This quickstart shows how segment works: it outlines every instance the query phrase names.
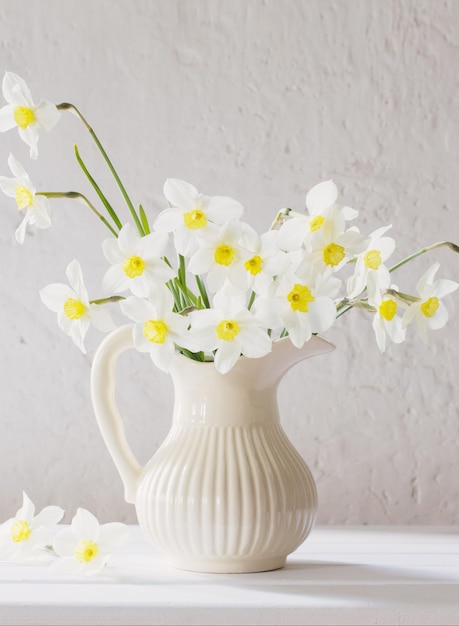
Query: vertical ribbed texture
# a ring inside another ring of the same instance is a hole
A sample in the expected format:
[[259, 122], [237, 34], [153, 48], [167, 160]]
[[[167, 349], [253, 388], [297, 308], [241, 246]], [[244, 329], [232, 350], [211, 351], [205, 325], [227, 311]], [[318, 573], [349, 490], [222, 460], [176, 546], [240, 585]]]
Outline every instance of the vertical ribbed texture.
[[187, 426], [175, 423], [167, 440], [147, 466], [139, 485], [137, 500], [137, 512], [141, 528], [159, 550], [172, 557], [209, 561], [215, 559], [236, 560], [287, 556], [305, 539], [313, 525], [317, 502], [315, 485], [310, 472], [278, 424], [266, 424], [243, 426]]

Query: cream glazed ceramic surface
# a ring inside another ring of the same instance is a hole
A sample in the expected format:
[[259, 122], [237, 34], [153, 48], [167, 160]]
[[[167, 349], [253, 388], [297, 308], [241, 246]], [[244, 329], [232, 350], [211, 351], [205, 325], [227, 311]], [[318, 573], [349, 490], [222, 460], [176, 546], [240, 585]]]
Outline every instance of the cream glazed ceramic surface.
[[260, 359], [241, 358], [228, 374], [219, 374], [213, 364], [194, 361], [177, 354], [171, 371], [175, 392], [175, 402], [171, 429], [165, 441], [150, 461], [142, 468], [135, 458], [126, 440], [122, 420], [115, 403], [115, 366], [118, 356], [133, 345], [131, 324], [115, 330], [101, 345], [94, 360], [91, 384], [95, 413], [106, 444], [124, 483], [126, 501], [135, 503], [139, 523], [144, 533], [178, 568], [206, 572], [251, 572], [275, 569], [284, 566], [287, 556], [303, 542], [313, 526], [317, 505], [315, 482], [307, 466], [291, 444], [280, 425], [277, 404], [277, 386], [285, 372], [293, 365], [309, 357], [331, 351], [335, 346], [320, 337], [314, 337], [301, 349], [295, 348], [287, 338], [276, 342], [271, 353]]

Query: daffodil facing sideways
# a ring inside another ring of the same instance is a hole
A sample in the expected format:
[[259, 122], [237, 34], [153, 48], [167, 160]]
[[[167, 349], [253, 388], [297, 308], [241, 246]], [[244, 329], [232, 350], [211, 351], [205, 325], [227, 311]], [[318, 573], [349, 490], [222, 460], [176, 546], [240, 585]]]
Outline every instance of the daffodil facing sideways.
[[48, 308], [57, 313], [59, 326], [66, 334], [70, 336], [76, 345], [85, 353], [84, 339], [91, 324], [103, 332], [108, 332], [114, 328], [114, 323], [108, 311], [102, 305], [89, 302], [88, 294], [83, 279], [81, 268], [78, 261], [74, 260], [68, 266], [66, 272], [70, 285], [59, 283], [51, 284], [40, 290], [40, 297], [42, 301]]
[[176, 348], [188, 348], [190, 339], [188, 329], [189, 321], [186, 316], [173, 312], [174, 299], [167, 287], [163, 286], [153, 292], [150, 299], [142, 299], [133, 295], [120, 303], [122, 313], [135, 322], [133, 329], [133, 338], [135, 346], [140, 352], [149, 353], [151, 358], [158, 368], [167, 373], [170, 369]]
[[385, 352], [387, 345], [387, 337], [395, 344], [401, 343], [405, 340], [406, 334], [405, 328], [402, 325], [402, 318], [400, 314], [406, 309], [406, 304], [402, 299], [397, 296], [398, 291], [394, 288], [390, 289], [390, 274], [385, 275], [381, 281], [372, 273], [369, 277], [368, 288], [368, 305], [374, 309], [372, 324], [376, 339], [377, 345], [381, 353]]
[[332, 179], [317, 184], [306, 194], [306, 204], [307, 214], [302, 214], [295, 212], [289, 212], [290, 219], [285, 220], [280, 230], [280, 244], [283, 249], [290, 251], [298, 250], [302, 245], [308, 249], [316, 236], [321, 234], [325, 230], [331, 230], [332, 226], [334, 231], [344, 232], [346, 221], [354, 220], [358, 215], [358, 211], [350, 207], [338, 205], [336, 202], [338, 198], [338, 188]]
[[0, 133], [17, 127], [21, 138], [30, 148], [30, 157], [35, 159], [38, 155], [38, 143], [39, 135], [42, 130], [48, 132], [53, 128], [60, 118], [60, 113], [56, 105], [43, 99], [38, 105], [34, 104], [29, 87], [22, 78], [11, 72], [6, 72], [2, 82], [3, 95], [8, 104], [0, 109]]
[[448, 312], [442, 300], [447, 295], [455, 291], [459, 286], [457, 282], [447, 279], [441, 279], [435, 280], [435, 276], [439, 268], [439, 264], [435, 262], [425, 273], [420, 279], [417, 284], [417, 290], [419, 297], [406, 310], [403, 317], [403, 328], [405, 328], [414, 320], [416, 320], [416, 324], [420, 335], [424, 342], [428, 343], [428, 330], [436, 330], [444, 327], [448, 320]]
[[269, 353], [272, 347], [272, 342], [263, 323], [247, 310], [246, 293], [235, 288], [227, 282], [213, 298], [213, 308], [194, 311], [188, 316], [191, 323], [191, 335], [195, 343], [195, 349], [198, 348], [208, 353], [214, 353], [214, 359], [216, 370], [223, 374], [227, 373], [235, 364], [241, 354], [249, 358], [259, 358]]
[[0, 561], [23, 561], [47, 560], [50, 554], [45, 550], [50, 543], [51, 529], [62, 520], [64, 512], [59, 506], [47, 506], [35, 516], [35, 506], [27, 495], [23, 492], [23, 504], [14, 517], [10, 518], [0, 526]]
[[366, 289], [368, 280], [370, 274], [373, 282], [378, 281], [382, 283], [387, 283], [389, 271], [384, 262], [391, 256], [395, 248], [395, 241], [393, 238], [384, 236], [391, 226], [386, 226], [378, 229], [371, 234], [369, 240], [366, 250], [357, 256], [354, 273], [347, 281], [348, 298], [355, 298], [361, 294]]
[[93, 514], [83, 508], [79, 508], [69, 527], [59, 532], [53, 540], [52, 547], [59, 558], [53, 561], [48, 569], [53, 572], [81, 575], [94, 575], [101, 571], [113, 553], [123, 547], [129, 537], [129, 530], [124, 524], [115, 522], [101, 525]]
[[184, 181], [169, 178], [164, 185], [164, 194], [169, 203], [170, 207], [161, 212], [154, 222], [154, 230], [161, 232], [173, 232], [175, 245], [179, 254], [189, 257], [198, 249], [197, 237], [206, 234], [215, 225], [219, 226], [231, 219], [239, 219], [243, 213], [243, 207], [239, 202], [228, 197], [220, 196], [209, 197], [202, 194], [192, 185]]
[[105, 257], [112, 265], [106, 273], [103, 279], [102, 286], [104, 293], [121, 293], [129, 290], [138, 297], [147, 297], [154, 286], [162, 286], [176, 275], [163, 259], [169, 236], [165, 233], [152, 233], [142, 238], [138, 235], [132, 225], [128, 223], [123, 226], [117, 238], [106, 239], [102, 245]]
[[32, 225], [39, 229], [45, 229], [51, 227], [51, 208], [48, 199], [43, 195], [37, 194], [35, 188], [23, 166], [10, 154], [8, 160], [8, 164], [13, 178], [0, 177], [0, 188], [6, 195], [15, 199], [17, 204], [18, 211], [25, 213], [22, 221], [15, 233], [16, 240], [22, 245], [24, 241], [27, 225]]

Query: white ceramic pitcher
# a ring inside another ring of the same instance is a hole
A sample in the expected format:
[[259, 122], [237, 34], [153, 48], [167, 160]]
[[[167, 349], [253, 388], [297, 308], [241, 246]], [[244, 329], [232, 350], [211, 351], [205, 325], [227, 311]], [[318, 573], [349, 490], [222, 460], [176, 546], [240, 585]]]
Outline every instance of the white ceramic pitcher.
[[286, 557], [304, 541], [313, 526], [317, 505], [316, 487], [309, 469], [292, 445], [280, 425], [277, 404], [277, 386], [284, 374], [296, 363], [313, 356], [331, 351], [334, 345], [316, 335], [299, 350], [286, 338], [274, 343], [272, 352], [259, 360], [241, 357], [229, 374], [219, 374], [211, 362], [196, 362], [177, 353], [171, 371], [175, 392], [175, 401], [171, 429], [165, 441], [145, 467], [140, 466], [127, 442], [121, 417], [115, 402], [115, 365], [120, 354], [133, 345], [131, 324], [117, 329], [106, 338], [96, 353], [92, 371], [91, 386], [94, 409], [103, 437], [124, 484], [126, 501], [135, 503], [140, 527], [158, 550], [167, 555], [177, 568], [205, 572], [252, 572], [276, 569], [285, 565]]

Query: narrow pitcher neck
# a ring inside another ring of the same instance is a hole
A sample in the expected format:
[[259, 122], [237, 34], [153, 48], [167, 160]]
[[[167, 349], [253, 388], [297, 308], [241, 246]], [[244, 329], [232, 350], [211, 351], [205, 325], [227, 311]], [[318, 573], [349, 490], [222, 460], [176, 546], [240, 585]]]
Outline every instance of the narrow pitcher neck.
[[260, 389], [255, 388], [254, 381], [256, 374], [256, 359], [241, 359], [229, 373], [220, 375], [212, 362], [198, 362], [178, 355], [171, 370], [175, 393], [175, 399], [173, 420], [175, 424], [194, 426], [235, 426], [266, 423], [279, 423], [276, 395], [276, 386]]

